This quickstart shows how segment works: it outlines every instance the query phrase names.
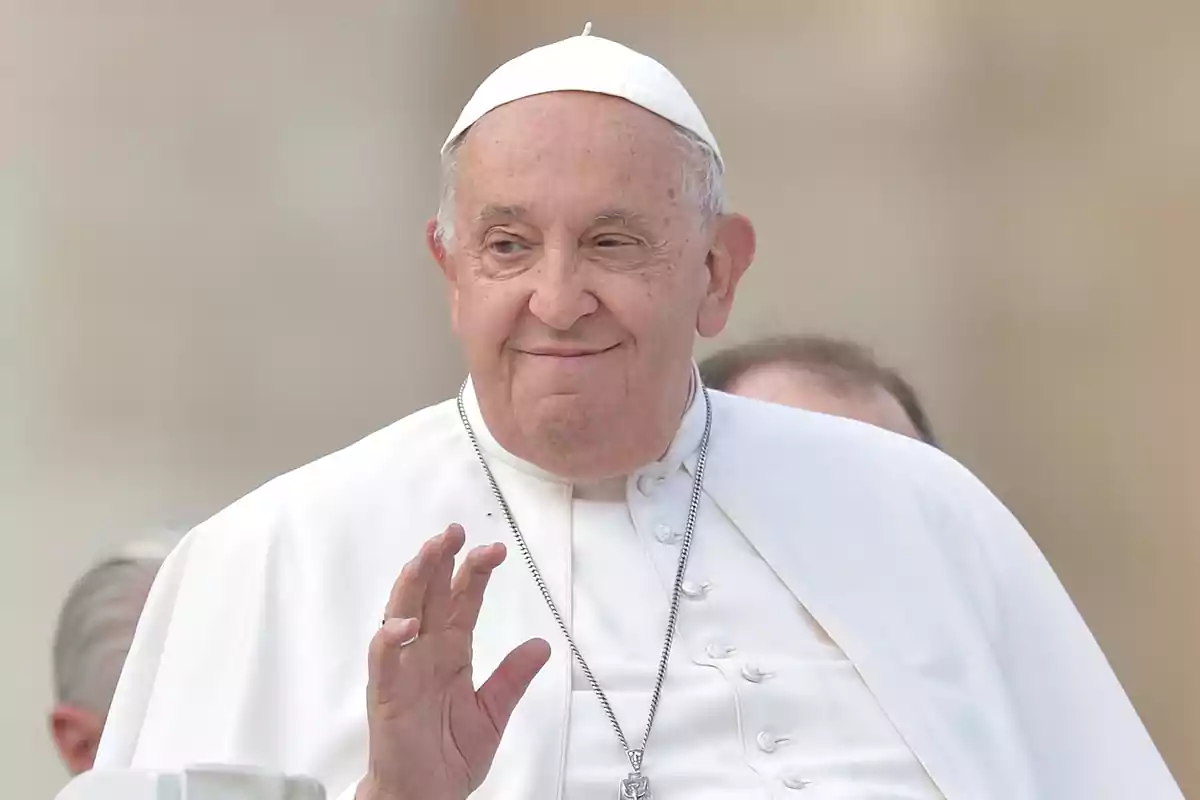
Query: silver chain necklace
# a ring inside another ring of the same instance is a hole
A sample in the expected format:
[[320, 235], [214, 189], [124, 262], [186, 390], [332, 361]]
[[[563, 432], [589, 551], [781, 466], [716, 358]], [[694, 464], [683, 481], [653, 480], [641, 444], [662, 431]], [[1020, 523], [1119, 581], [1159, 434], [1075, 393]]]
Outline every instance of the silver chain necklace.
[[565, 622], [555, 603], [507, 502], [485, 458], [465, 409], [463, 397], [467, 384], [465, 380], [457, 395], [457, 406], [460, 418], [495, 498], [500, 507], [537, 587], [606, 715], [630, 763], [632, 771], [620, 784], [620, 797], [624, 800], [649, 800], [651, 796], [648, 778], [642, 774], [643, 756], [655, 717], [665, 679], [676, 627], [686, 568], [700, 503], [712, 418], [712, 412], [707, 389], [700, 386], [705, 405], [705, 426], [701, 440], [683, 540], [675, 577], [664, 643], [660, 658], [647, 721], [640, 748], [631, 748], [607, 697], [575, 643]]

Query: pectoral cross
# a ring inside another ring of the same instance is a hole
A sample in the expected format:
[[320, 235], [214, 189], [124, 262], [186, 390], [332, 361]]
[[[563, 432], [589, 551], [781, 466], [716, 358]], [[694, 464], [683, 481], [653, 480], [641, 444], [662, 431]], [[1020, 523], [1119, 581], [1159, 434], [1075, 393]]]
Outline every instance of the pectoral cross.
[[648, 778], [641, 774], [641, 769], [643, 750], [629, 750], [627, 754], [633, 771], [620, 783], [620, 800], [651, 800], [650, 788]]
[[630, 774], [627, 778], [621, 781], [619, 798], [622, 800], [651, 800], [651, 796], [649, 786], [649, 782], [646, 777], [635, 772]]

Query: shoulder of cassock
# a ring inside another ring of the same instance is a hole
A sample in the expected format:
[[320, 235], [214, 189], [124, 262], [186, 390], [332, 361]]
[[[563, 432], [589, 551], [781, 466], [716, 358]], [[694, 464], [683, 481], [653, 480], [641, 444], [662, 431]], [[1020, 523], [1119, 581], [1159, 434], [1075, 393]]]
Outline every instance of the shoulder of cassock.
[[[452, 400], [415, 413], [346, 448], [272, 480], [192, 531], [164, 566], [147, 605], [114, 705], [98, 764], [177, 768], [195, 760], [252, 764], [315, 775], [338, 789], [360, 768], [360, 741], [362, 691], [365, 651], [394, 578], [422, 541], [443, 529], [465, 506], [484, 507], [491, 501]], [[1090, 633], [1036, 546], [1011, 514], [969, 471], [933, 447], [859, 423], [712, 392], [713, 431], [705, 490], [783, 575], [791, 562], [824, 562], [829, 570], [806, 568], [818, 585], [805, 601], [822, 623], [839, 616], [838, 603], [859, 605], [857, 630], [874, 637], [888, 629], [873, 616], [935, 631], [950, 617], [968, 622], [972, 663], [996, 668], [1045, 796], [1107, 798], [1136, 787], [1146, 798], [1179, 798], [1169, 775]], [[288, 691], [323, 691], [329, 701], [290, 705]], [[924, 592], [925, 575], [936, 576], [943, 593]], [[305, 686], [288, 687], [298, 665], [303, 665]], [[211, 702], [230, 693], [245, 697], [241, 705]], [[1099, 778], [1095, 763], [1125, 765]], [[238, 652], [237, 660], [215, 657], [221, 650]], [[204, 724], [179, 725], [200, 713]], [[950, 637], [933, 646], [957, 647]]]
[[[861, 558], [869, 561], [880, 537], [903, 542], [902, 549], [944, 562], [961, 576], [961, 588], [991, 639], [1003, 636], [1002, 594], [1006, 585], [1021, 582], [1029, 561], [1044, 564], [1036, 547], [1010, 513], [975, 476], [951, 457], [924, 443], [850, 420], [712, 392], [713, 430], [705, 489], [737, 525], [804, 540], [835, 541], [839, 550], [862, 551]], [[474, 501], [491, 504], [491, 497], [452, 400], [420, 410], [344, 448], [273, 479], [237, 501], [189, 533], [162, 571], [206, 588], [208, 573], [245, 576], [254, 591], [267, 590], [259, 576], [304, 573], [309, 589], [350, 585], [381, 608], [393, 578], [422, 542], [452, 522], [466, 522], [459, 512]], [[477, 533], [467, 524], [468, 547]], [[391, 572], [379, 570], [380, 562], [395, 566]]]
[[[744, 531], [778, 526], [779, 533], [760, 535], [760, 546], [770, 547], [777, 572], [793, 575], [792, 588], [811, 587], [811, 610], [828, 628], [843, 619], [847, 608], [856, 607], [843, 646], [865, 630], [872, 639], [855, 643], [858, 652], [886, 649], [919, 674], [937, 677], [981, 703], [991, 684], [997, 717], [1012, 713], [1014, 731], [1030, 767], [1036, 797], [1105, 800], [1130, 797], [1183, 800], [1180, 791], [1096, 641], [1040, 550], [1012, 513], [969, 470], [944, 453], [921, 442], [857, 422], [714, 393], [714, 435], [710, 457], [711, 491]], [[970, 740], [968, 730], [953, 731], [952, 723], [946, 739]], [[838, 602], [820, 610], [815, 605], [832, 597]], [[866, 662], [848, 653], [865, 676]], [[976, 681], [987, 672], [993, 680]]]
[[394, 579], [422, 542], [446, 527], [462, 489], [464, 472], [475, 458], [460, 429], [453, 400], [417, 411], [345, 448], [270, 480], [190, 531], [163, 564], [150, 593], [115, 694], [96, 762], [99, 768], [179, 769], [198, 763], [250, 765], [331, 780], [362, 759], [353, 746], [362, 719], [367, 644], [376, 631]]
[[776, 517], [778, 508], [793, 508], [799, 524], [812, 525], [815, 518], [828, 523], [828, 533], [850, 550], [872, 546], [878, 536], [895, 541], [903, 537], [905, 549], [948, 561], [962, 577], [962, 587], [993, 634], [998, 621], [997, 592], [1021, 567], [1015, 562], [1013, 548], [1022, 551], [1019, 562], [1037, 549], [1016, 518], [972, 472], [948, 454], [921, 441], [854, 420], [709, 391], [714, 405], [714, 432], [709, 474], [731, 487], [712, 487], [719, 495], [728, 492], [730, 505], [749, 496]]

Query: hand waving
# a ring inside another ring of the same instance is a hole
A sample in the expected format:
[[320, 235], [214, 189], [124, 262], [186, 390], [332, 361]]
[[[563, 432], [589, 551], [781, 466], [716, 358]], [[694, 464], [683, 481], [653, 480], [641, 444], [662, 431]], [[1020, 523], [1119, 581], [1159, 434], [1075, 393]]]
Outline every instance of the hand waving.
[[370, 645], [367, 699], [370, 745], [368, 774], [358, 787], [357, 800], [465, 800], [485, 779], [512, 711], [549, 657], [549, 644], [536, 638], [511, 651], [477, 691], [472, 677], [472, 639], [490, 574], [505, 559], [505, 547], [498, 543], [472, 549], [455, 573], [454, 558], [465, 544], [465, 533], [459, 525], [451, 525], [446, 531], [426, 542], [416, 557], [404, 567], [393, 588], [383, 624]]

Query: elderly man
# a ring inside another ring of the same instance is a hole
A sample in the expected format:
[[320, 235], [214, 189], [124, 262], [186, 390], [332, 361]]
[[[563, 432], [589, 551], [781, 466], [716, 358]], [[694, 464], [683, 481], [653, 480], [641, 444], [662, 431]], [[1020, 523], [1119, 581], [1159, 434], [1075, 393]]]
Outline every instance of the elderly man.
[[657, 797], [661, 800], [792, 796], [972, 800], [1024, 798], [1179, 798], [1180, 794], [1102, 655], [1045, 561], [1020, 526], [974, 478], [933, 448], [862, 425], [705, 391], [692, 360], [693, 340], [722, 330], [755, 246], [751, 223], [726, 209], [717, 141], [684, 88], [656, 61], [586, 33], [527, 53], [493, 72], [468, 103], [443, 147], [445, 190], [427, 242], [446, 279], [453, 322], [471, 372], [456, 399], [422, 410], [339, 452], [266, 484], [189, 534], [158, 579], [121, 683], [99, 761], [105, 766], [175, 769], [192, 762], [239, 763], [314, 776], [344, 800]]
[[733, 394], [858, 420], [937, 446], [931, 425], [915, 391], [899, 373], [879, 364], [868, 349], [856, 343], [818, 335], [774, 337], [745, 344], [716, 353], [700, 363], [699, 370], [704, 386]]
[[53, 642], [53, 664], [55, 703], [49, 718], [51, 734], [62, 761], [73, 776], [92, 768], [113, 695], [142, 610], [155, 575], [178, 537], [161, 537], [129, 545], [93, 566], [77, 580], [70, 590], [60, 612]]

